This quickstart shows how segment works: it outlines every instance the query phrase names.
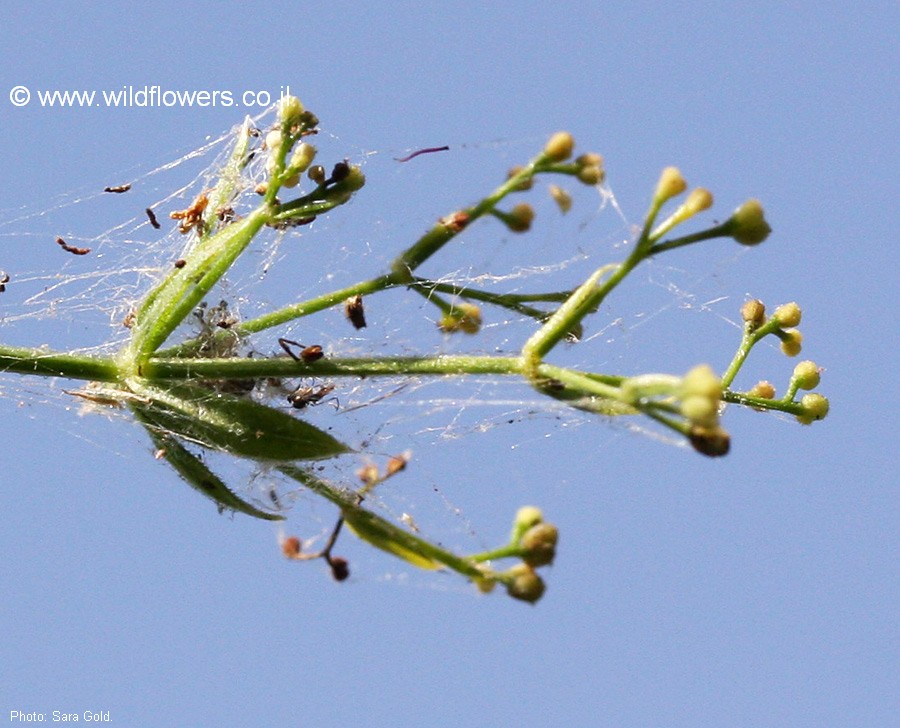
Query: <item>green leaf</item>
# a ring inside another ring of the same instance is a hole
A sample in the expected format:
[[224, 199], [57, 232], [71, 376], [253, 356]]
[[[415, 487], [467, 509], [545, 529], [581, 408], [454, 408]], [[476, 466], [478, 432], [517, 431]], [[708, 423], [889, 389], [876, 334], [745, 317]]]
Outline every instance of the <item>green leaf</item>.
[[356, 536], [378, 548], [396, 556], [419, 568], [433, 570], [442, 567], [440, 563], [428, 555], [428, 544], [385, 521], [372, 513], [360, 508], [345, 508], [342, 513], [346, 525]]
[[186, 448], [172, 435], [164, 430], [149, 417], [145, 417], [141, 412], [135, 412], [138, 418], [147, 430], [155, 446], [162, 452], [165, 459], [189, 485], [222, 507], [265, 520], [283, 520], [283, 516], [263, 511], [248, 503], [238, 496], [195, 455]]
[[198, 385], [173, 384], [164, 386], [147, 383], [141, 380], [129, 380], [128, 385], [137, 398], [130, 401], [130, 406], [141, 415], [175, 436], [208, 448], [256, 460], [283, 462], [324, 459], [350, 452], [349, 448], [318, 428], [283, 411], [232, 395], [211, 390]]

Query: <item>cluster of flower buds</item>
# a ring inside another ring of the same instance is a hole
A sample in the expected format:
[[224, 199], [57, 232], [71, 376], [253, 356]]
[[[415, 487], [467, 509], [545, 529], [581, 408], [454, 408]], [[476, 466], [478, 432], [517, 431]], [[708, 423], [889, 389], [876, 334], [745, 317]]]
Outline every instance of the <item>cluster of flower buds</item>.
[[524, 506], [517, 511], [509, 544], [517, 548], [522, 561], [505, 572], [505, 582], [508, 594], [517, 599], [533, 603], [539, 600], [545, 590], [545, 584], [535, 569], [552, 563], [555, 557], [558, 535], [557, 527], [545, 521], [541, 510], [532, 506]]
[[[796, 328], [801, 322], [802, 310], [796, 302], [787, 303], [777, 307], [772, 315], [767, 318], [764, 303], [755, 299], [746, 302], [741, 309], [741, 314], [745, 324], [745, 336], [750, 337], [751, 343], [755, 343], [767, 335], [777, 336], [780, 340], [780, 348], [785, 355], [791, 357], [797, 356], [801, 352], [803, 338], [801, 332]], [[813, 390], [819, 385], [822, 371], [815, 362], [807, 360], [799, 363], [795, 366], [784, 401], [791, 403], [799, 390]], [[829, 402], [825, 397], [817, 393], [803, 395], [799, 402], [802, 409], [796, 416], [800, 423], [809, 424], [826, 416], [829, 409]], [[775, 400], [775, 387], [769, 381], [760, 381], [746, 393], [752, 397]]]
[[795, 356], [801, 352], [803, 336], [795, 327], [800, 324], [802, 311], [796, 302], [792, 302], [779, 306], [771, 317], [767, 319], [764, 303], [755, 299], [746, 302], [741, 309], [741, 314], [745, 324], [746, 332], [753, 335], [757, 340], [768, 334], [773, 334], [781, 340], [781, 349], [784, 354], [790, 357]]
[[[684, 202], [662, 223], [653, 230], [650, 237], [655, 240], [659, 238], [677, 225], [710, 208], [713, 203], [713, 196], [706, 188], [694, 188], [688, 195]], [[662, 171], [655, 190], [653, 202], [654, 209], [659, 209], [664, 203], [681, 194], [687, 189], [687, 182], [676, 167], [667, 167]]]
[[[765, 240], [771, 232], [771, 228], [766, 221], [761, 203], [755, 199], [750, 199], [739, 206], [725, 222], [707, 230], [702, 236], [695, 236], [692, 241], [684, 240], [682, 244], [712, 237], [730, 237], [743, 245], [756, 245]], [[697, 188], [691, 191], [683, 203], [663, 222], [656, 227], [649, 236], [652, 241], [658, 240], [675, 226], [712, 206], [713, 197], [710, 191], [704, 188]], [[661, 174], [654, 193], [651, 211], [651, 220], [664, 204], [687, 190], [687, 183], [678, 169], [674, 167], [666, 167]]]

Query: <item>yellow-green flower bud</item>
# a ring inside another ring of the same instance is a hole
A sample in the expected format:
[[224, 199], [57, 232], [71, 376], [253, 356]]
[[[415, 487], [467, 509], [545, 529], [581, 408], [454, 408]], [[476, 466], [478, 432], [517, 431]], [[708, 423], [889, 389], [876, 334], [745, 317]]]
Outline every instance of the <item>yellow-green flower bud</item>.
[[540, 576], [527, 564], [518, 564], [510, 569], [508, 573], [513, 577], [507, 584], [507, 592], [513, 598], [535, 604], [542, 596], [546, 587]]
[[685, 219], [709, 208], [713, 205], [713, 197], [711, 193], [704, 188], [697, 188], [691, 191], [683, 204], [685, 216]]
[[492, 592], [497, 583], [494, 579], [486, 578], [475, 578], [474, 582], [480, 593], [486, 594]]
[[316, 154], [316, 150], [314, 146], [306, 143], [300, 143], [294, 150], [290, 160], [289, 167], [299, 173], [304, 172], [310, 165], [314, 159]]
[[770, 382], [763, 380], [754, 385], [747, 393], [750, 396], [766, 399], [774, 399], [776, 394], [775, 387]]
[[578, 180], [587, 185], [592, 186], [602, 183], [605, 178], [605, 173], [602, 167], [595, 165], [587, 165], [579, 168], [577, 175]]
[[280, 130], [276, 129], [267, 133], [265, 140], [265, 147], [274, 155], [280, 147], [282, 143], [282, 134]]
[[572, 197], [566, 190], [552, 183], [549, 187], [549, 191], [552, 198], [556, 203], [560, 210], [563, 214], [567, 213], [572, 207]]
[[522, 556], [525, 563], [535, 568], [553, 563], [558, 539], [558, 528], [552, 524], [543, 522], [529, 528], [521, 537], [520, 545], [524, 552]]
[[513, 207], [511, 211], [505, 217], [505, 221], [510, 230], [514, 232], [525, 232], [529, 230], [535, 215], [534, 210], [528, 203], [519, 203]]
[[556, 132], [549, 140], [545, 146], [544, 153], [551, 161], [557, 162], [561, 162], [569, 158], [573, 151], [575, 142], [573, 136], [568, 132]]
[[511, 543], [515, 545], [519, 545], [522, 535], [531, 528], [543, 522], [543, 514], [541, 510], [534, 506], [524, 506], [519, 508], [515, 516], [510, 539]]
[[350, 166], [348, 174], [341, 182], [342, 187], [350, 191], [356, 191], [362, 188], [365, 183], [365, 177], [359, 166], [352, 165], [354, 166]]
[[798, 355], [802, 348], [802, 335], [798, 329], [787, 329], [784, 330], [780, 348], [785, 355], [791, 357]]
[[303, 113], [304, 109], [303, 105], [297, 97], [289, 95], [282, 98], [279, 104], [278, 119], [287, 128], [296, 122], [299, 116]]
[[754, 329], [763, 323], [765, 319], [765, 307], [761, 300], [754, 299], [744, 303], [740, 310], [742, 318], [745, 322], [753, 325]]
[[820, 370], [814, 362], [808, 360], [800, 362], [796, 365], [793, 372], [792, 379], [799, 389], [810, 390], [815, 388], [820, 383]]
[[803, 396], [800, 402], [805, 411], [801, 414], [797, 415], [797, 420], [803, 424], [810, 424], [814, 421], [823, 419], [828, 413], [830, 405], [828, 399], [821, 395], [816, 393], [811, 393]]
[[591, 166], [602, 168], [603, 164], [603, 157], [597, 153], [589, 152], [578, 156], [575, 161], [577, 165], [584, 167]]
[[790, 327], [796, 327], [801, 322], [801, 310], [799, 306], [796, 302], [791, 302], [780, 306], [775, 310], [773, 316], [781, 327], [785, 328]]
[[682, 379], [681, 397], [699, 396], [706, 397], [717, 402], [721, 397], [721, 380], [715, 374], [710, 366], [704, 364], [693, 367]]
[[514, 527], [523, 531], [543, 522], [544, 517], [540, 508], [533, 506], [522, 506], [517, 510], [514, 521]]
[[300, 173], [295, 173], [283, 179], [282, 186], [286, 188], [291, 188], [296, 187], [299, 183], [300, 177]]
[[682, 193], [687, 187], [687, 183], [679, 171], [676, 167], [666, 167], [661, 174], [654, 195], [654, 199], [660, 204]]
[[756, 199], [750, 199], [735, 210], [728, 222], [728, 233], [738, 242], [745, 245], [755, 245], [764, 241], [771, 232], [771, 228], [766, 221], [761, 203]]
[[682, 415], [692, 423], [696, 425], [707, 427], [711, 427], [715, 426], [718, 416], [718, 402], [708, 397], [694, 395], [682, 399], [681, 404], [681, 409]]

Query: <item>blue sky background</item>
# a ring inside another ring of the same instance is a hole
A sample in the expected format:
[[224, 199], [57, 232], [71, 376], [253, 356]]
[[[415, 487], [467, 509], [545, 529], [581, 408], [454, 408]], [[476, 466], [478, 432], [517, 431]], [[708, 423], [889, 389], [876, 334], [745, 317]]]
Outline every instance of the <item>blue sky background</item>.
[[[0, 116], [6, 139], [0, 224], [74, 190], [103, 188], [133, 169], [150, 170], [241, 120], [237, 109], [50, 109], [9, 104], [8, 89], [96, 89], [151, 85], [184, 89], [277, 89], [288, 83], [336, 137], [334, 155], [377, 149], [384, 159], [418, 147], [448, 144], [461, 151], [417, 159], [406, 175], [375, 164], [357, 205], [338, 214], [384, 226], [374, 240], [398, 250], [437, 217], [487, 191], [511, 163], [525, 160], [556, 129], [569, 128], [581, 146], [604, 154], [611, 186], [629, 222], [639, 223], [660, 168], [670, 164], [715, 193], [720, 217], [749, 196], [761, 197], [775, 233], [753, 251], [690, 249], [667, 258], [705, 298], [731, 297], [708, 314], [677, 310], [630, 334], [625, 354], [609, 355], [614, 365], [678, 372], [698, 360], [723, 367], [738, 333], [725, 322], [749, 295], [775, 304], [796, 299], [804, 308], [805, 355], [824, 367], [822, 390], [833, 403], [829, 419], [808, 429], [777, 417], [730, 411], [733, 453], [715, 461], [593, 422], [569, 429], [542, 417], [422, 450], [397, 487], [414, 504], [439, 489], [486, 542], [502, 540], [516, 506], [537, 502], [563, 532], [545, 598], [534, 609], [498, 594], [483, 598], [451, 577], [420, 577], [346, 539], [341, 546], [357, 564], [351, 583], [335, 584], [317, 564], [300, 566], [281, 559], [269, 524], [222, 516], [158, 464], [128, 426], [41, 404], [36, 385], [11, 376], [0, 377], [1, 511], [0, 713], [109, 711], [114, 725], [343, 725], [888, 726], [900, 712], [898, 523], [896, 337], [897, 8], [894, 3], [475, 3], [313, 4], [271, 2], [259, 5], [160, 3], [146, 9], [80, 4], [6, 3], [0, 21]], [[0, 228], [0, 268], [38, 270], [46, 258], [31, 246], [48, 224], [40, 217]], [[748, 374], [785, 382], [794, 363], [768, 350]], [[79, 345], [79, 322], [64, 319], [51, 346]], [[89, 207], [99, 231], [117, 224], [122, 208]], [[634, 287], [622, 310], [657, 312]], [[8, 317], [18, 303], [2, 300], [0, 340]], [[83, 222], [78, 204], [67, 214], [74, 229]], [[547, 225], [546, 244], [565, 246]], [[384, 192], [403, 181], [407, 195]]]

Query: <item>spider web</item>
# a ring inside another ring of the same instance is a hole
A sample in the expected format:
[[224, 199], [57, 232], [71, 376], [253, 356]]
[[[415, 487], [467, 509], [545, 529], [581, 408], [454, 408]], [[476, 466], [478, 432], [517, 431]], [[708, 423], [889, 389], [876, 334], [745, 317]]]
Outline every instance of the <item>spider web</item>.
[[[334, 396], [299, 415], [350, 445], [357, 453], [318, 466], [324, 476], [352, 486], [358, 466], [367, 461], [382, 465], [388, 456], [411, 451], [410, 472], [386, 482], [368, 502], [380, 514], [400, 520], [450, 547], [468, 551], [488, 546], [467, 515], [485, 494], [470, 498], [473, 487], [501, 472], [509, 477], [509, 517], [516, 504], [515, 483], [533, 476], [534, 459], [522, 455], [548, 446], [566, 449], [589, 437], [595, 451], [606, 449], [622, 435], [637, 433], [670, 443], [669, 438], [630, 419], [589, 416], [540, 395], [515, 377], [468, 376], [463, 378], [406, 376], [398, 378], [335, 381]], [[229, 130], [161, 165], [112, 173], [109, 184], [131, 183], [127, 194], [104, 193], [98, 185], [71, 190], [38, 207], [0, 210], [1, 268], [11, 277], [0, 297], [0, 327], [5, 345], [33, 346], [110, 356], [129, 339], [123, 321], [143, 296], [188, 251], [193, 237], [180, 234], [167, 213], [187, 207], [198, 193], [212, 187], [231, 150], [235, 130]], [[313, 141], [319, 150], [316, 162], [328, 166], [344, 159], [362, 166], [368, 182], [351, 203], [303, 227], [262, 233], [206, 301], [210, 309], [225, 301], [228, 315], [241, 320], [378, 275], [439, 217], [474, 201], [499, 183], [507, 168], [527, 160], [543, 144], [539, 139], [450, 145], [449, 151], [398, 162], [411, 149], [371, 150], [324, 130]], [[517, 236], [492, 218], [476, 222], [417, 272], [438, 282], [499, 292], [563, 291], [575, 287], [601, 264], [621, 259], [635, 234], [608, 184], [594, 189], [563, 182], [576, 200], [572, 211], [563, 216], [549, 195], [544, 177], [523, 198], [538, 212], [531, 232]], [[278, 336], [322, 346], [328, 356], [421, 355], [466, 353], [515, 354], [536, 326], [533, 319], [483, 304], [484, 326], [476, 336], [441, 334], [436, 325], [440, 311], [414, 292], [394, 289], [366, 298], [366, 329], [353, 330], [340, 307], [252, 336], [241, 350], [274, 355]], [[687, 311], [716, 314], [724, 296], [696, 294], [712, 276], [652, 263], [586, 323], [585, 339], [553, 353], [553, 362], [624, 375], [648, 369], [682, 371], [695, 363], [691, 349], [663, 360], [653, 356], [655, 335], [670, 347], [672, 313]], [[136, 443], [147, 449], [146, 437], [124, 412], [88, 405], [69, 394], [78, 384], [10, 375], [0, 380], [0, 397], [36, 418], [53, 411], [53, 426], [132, 460]], [[313, 521], [298, 530], [323, 537], [333, 519], [333, 509], [260, 466], [213, 453], [206, 460], [242, 498], [289, 515]], [[259, 201], [252, 188], [266, 177], [262, 153], [246, 169], [246, 183], [232, 205], [237, 216], [252, 210]], [[129, 430], [128, 438], [93, 436], [73, 414], [99, 410], [116, 428]], [[258, 390], [254, 395], [288, 409], [284, 392], [302, 384], [316, 386], [321, 380], [297, 380]], [[58, 235], [70, 246], [91, 249], [87, 255], [70, 255], [53, 242]], [[485, 459], [485, 453], [498, 453], [496, 461], [474, 470], [464, 463]], [[199, 321], [192, 317], [175, 335], [197, 334]], [[254, 121], [263, 132], [274, 123], [270, 112]], [[146, 208], [152, 208], [162, 228], [152, 227]]]

